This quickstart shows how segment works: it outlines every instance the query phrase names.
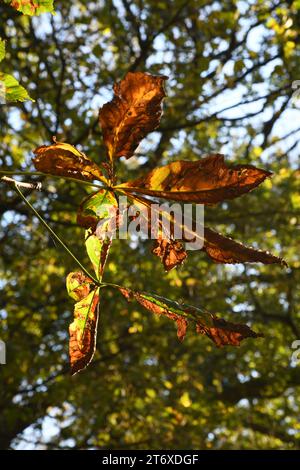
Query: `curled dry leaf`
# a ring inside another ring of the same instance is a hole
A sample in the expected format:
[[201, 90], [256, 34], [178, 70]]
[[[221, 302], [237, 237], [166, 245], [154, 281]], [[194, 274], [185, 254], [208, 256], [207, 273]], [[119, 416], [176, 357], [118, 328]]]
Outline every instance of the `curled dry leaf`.
[[34, 150], [35, 157], [33, 160], [34, 165], [37, 170], [47, 174], [74, 178], [80, 180], [90, 181], [97, 180], [104, 182], [107, 182], [100, 168], [84, 154], [71, 145], [66, 143], [57, 142], [48, 146], [40, 146]]
[[177, 329], [177, 336], [179, 340], [179, 341], [183, 341], [186, 335], [188, 325], [188, 321], [185, 318], [181, 317], [177, 317], [176, 319]]
[[218, 347], [226, 345], [238, 346], [243, 339], [250, 337], [255, 338], [264, 336], [262, 334], [254, 332], [246, 324], [237, 324], [221, 319], [205, 310], [192, 306], [178, 303], [157, 295], [153, 294], [136, 292], [129, 289], [120, 287], [119, 289], [123, 296], [129, 301], [133, 299], [139, 303], [145, 308], [155, 314], [164, 315], [177, 323], [177, 334], [179, 339], [183, 340], [185, 336], [187, 327], [189, 321], [196, 323], [197, 332], [205, 335], [213, 341]]
[[250, 191], [264, 181], [272, 173], [249, 165], [241, 165], [229, 166], [225, 164], [224, 156], [220, 154], [212, 154], [196, 162], [184, 161], [177, 161], [165, 166], [154, 169], [149, 174], [134, 181], [121, 184], [116, 187], [128, 192], [140, 193], [156, 197], [188, 202], [195, 202], [201, 204], [214, 204], [229, 199], [233, 199]]
[[162, 113], [162, 108], [161, 104], [165, 94], [163, 85], [167, 77], [151, 75], [147, 73], [137, 72], [128, 72], [124, 79], [114, 85], [114, 97], [112, 101], [106, 104], [101, 108], [99, 116], [104, 141], [110, 161], [123, 156], [127, 158], [131, 157], [142, 139], [150, 132], [154, 130], [159, 124]]

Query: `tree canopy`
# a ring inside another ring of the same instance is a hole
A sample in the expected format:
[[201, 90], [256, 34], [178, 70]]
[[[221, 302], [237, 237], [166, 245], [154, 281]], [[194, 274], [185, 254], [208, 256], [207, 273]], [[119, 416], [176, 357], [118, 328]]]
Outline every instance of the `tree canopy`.
[[[0, 76], [11, 77], [22, 98], [7, 94], [5, 104], [0, 104], [0, 170], [6, 174], [33, 171], [33, 150], [56, 139], [74, 145], [99, 165], [105, 158], [105, 139], [98, 122], [98, 109], [113, 98], [112, 85], [127, 73], [139, 71], [168, 76], [163, 116], [159, 127], [147, 136], [133, 157], [118, 162], [121, 181], [138, 181], [143, 175], [177, 160], [197, 161], [207, 154], [224, 153], [229, 164], [253, 165], [274, 174], [253, 192], [205, 209], [205, 222], [224, 234], [255, 248], [265, 249], [286, 260], [289, 266], [253, 264], [220, 265], [198, 250], [181, 266], [166, 274], [157, 257], [150, 254], [152, 241], [115, 240], [105, 270], [105, 281], [125, 285], [128, 289], [149, 291], [212, 311], [235, 323], [246, 323], [266, 337], [243, 342], [239, 348], [215, 348], [208, 338], [189, 334], [181, 344], [175, 335], [173, 323], [162, 317], [153, 316], [111, 290], [102, 297], [96, 356], [85, 373], [70, 377], [68, 363], [68, 327], [73, 317], [73, 304], [65, 294], [65, 276], [74, 269], [74, 262], [60, 247], [14, 191], [0, 181], [0, 256], [0, 339], [6, 343], [6, 365], [0, 365], [0, 448], [209, 449], [300, 449], [299, 408], [300, 364], [292, 360], [293, 342], [300, 339], [299, 295], [299, 251], [298, 247], [300, 206], [299, 185], [299, 99], [296, 92], [300, 61], [299, 35], [300, 1], [233, 1], [173, 0], [169, 2], [129, 0], [54, 2], [55, 15], [51, 14], [52, 2], [35, 2], [42, 9], [21, 11], [22, 2], [0, 2]], [[28, 176], [26, 181], [42, 181], [42, 192], [26, 189], [26, 196], [85, 266], [89, 260], [81, 244], [85, 230], [76, 223], [77, 208], [90, 189], [71, 180], [42, 176], [35, 178]]]

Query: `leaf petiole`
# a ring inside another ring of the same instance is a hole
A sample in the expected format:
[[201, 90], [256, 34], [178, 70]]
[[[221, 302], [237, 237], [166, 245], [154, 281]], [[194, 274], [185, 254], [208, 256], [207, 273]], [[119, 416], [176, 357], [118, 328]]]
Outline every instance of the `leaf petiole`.
[[31, 204], [27, 199], [19, 188], [17, 184], [17, 182], [15, 182], [14, 187], [15, 190], [23, 200], [27, 206], [28, 206], [38, 219], [55, 239], [63, 248], [73, 259], [83, 272], [93, 281], [95, 285], [100, 286], [102, 285], [94, 276], [90, 274], [88, 270], [84, 267], [78, 259], [61, 239], [53, 230]]

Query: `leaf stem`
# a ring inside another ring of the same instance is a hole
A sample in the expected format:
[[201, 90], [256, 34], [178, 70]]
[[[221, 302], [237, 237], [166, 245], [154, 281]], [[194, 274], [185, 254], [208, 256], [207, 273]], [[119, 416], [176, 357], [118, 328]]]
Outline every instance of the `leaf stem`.
[[32, 211], [38, 219], [55, 239], [72, 258], [81, 269], [96, 285], [101, 286], [102, 284], [92, 275], [89, 272], [81, 263], [77, 258], [67, 246], [61, 239], [52, 229], [43, 218], [36, 210], [27, 199], [18, 187], [17, 182], [15, 182], [14, 188], [17, 193], [18, 193], [25, 203]]

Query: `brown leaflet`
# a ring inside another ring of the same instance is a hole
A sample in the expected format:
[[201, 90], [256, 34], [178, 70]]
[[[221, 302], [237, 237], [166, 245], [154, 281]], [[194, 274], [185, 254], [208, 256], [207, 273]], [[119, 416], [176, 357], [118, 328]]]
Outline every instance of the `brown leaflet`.
[[54, 144], [47, 146], [42, 146], [35, 149], [34, 153], [36, 156], [33, 160], [34, 165], [37, 170], [47, 174], [69, 177], [81, 180], [90, 181], [97, 180], [105, 182], [107, 181], [99, 167], [84, 154], [71, 145], [65, 143], [55, 142]]
[[68, 293], [70, 297], [76, 301], [74, 309], [74, 319], [69, 328], [70, 339], [69, 342], [69, 351], [72, 375], [80, 371], [89, 364], [94, 354], [97, 330], [99, 290], [96, 289], [91, 279], [81, 272], [72, 272], [67, 276], [66, 283]]
[[154, 243], [153, 250], [152, 248], [152, 253], [160, 258], [163, 264], [166, 271], [168, 272], [177, 266], [183, 263], [187, 257], [187, 253], [182, 245], [179, 241], [162, 238], [158, 238]]
[[252, 262], [260, 262], [264, 264], [280, 264], [284, 266], [288, 266], [285, 260], [266, 251], [258, 250], [244, 245], [220, 234], [207, 227], [204, 227], [204, 246], [202, 250], [213, 260], [218, 263], [229, 264]]
[[250, 165], [225, 165], [224, 156], [220, 154], [212, 154], [196, 162], [184, 161], [177, 161], [163, 167], [156, 168], [147, 175], [136, 180], [122, 184], [116, 187], [128, 192], [140, 193], [156, 197], [189, 202], [194, 202], [202, 204], [214, 204], [229, 199], [233, 199], [247, 193], [260, 184], [268, 177], [272, 174], [269, 172]]
[[90, 292], [91, 286], [93, 283], [91, 279], [87, 277], [84, 273], [80, 272], [72, 272], [67, 275], [66, 282], [67, 290], [70, 297], [77, 301], [79, 301], [87, 297]]
[[236, 324], [222, 319], [202, 309], [188, 305], [178, 303], [162, 297], [152, 294], [135, 292], [129, 289], [123, 288], [118, 289], [128, 301], [135, 300], [139, 303], [146, 309], [157, 315], [164, 315], [177, 323], [177, 333], [178, 337], [181, 341], [184, 339], [189, 320], [196, 323], [196, 331], [205, 335], [215, 343], [218, 347], [226, 345], [238, 346], [243, 339], [250, 337], [255, 338], [264, 336], [262, 334], [254, 332], [245, 324]]
[[[72, 374], [75, 374], [87, 366], [91, 361], [95, 353], [98, 319], [99, 289], [93, 285], [93, 291], [88, 283], [90, 282], [89, 278], [79, 273], [71, 273], [67, 278], [67, 287], [69, 295], [79, 301], [75, 304], [74, 313], [74, 319], [69, 328], [70, 338], [69, 349]], [[97, 225], [96, 235], [92, 230], [87, 230], [85, 243], [88, 255], [93, 265], [97, 278], [101, 282], [106, 261], [112, 241], [113, 232], [111, 222], [115, 214], [115, 210], [118, 206], [117, 201], [111, 191], [103, 189], [89, 196], [83, 203], [81, 207], [81, 215], [84, 221], [86, 217], [92, 217], [93, 225]], [[80, 285], [82, 281], [85, 285]]]
[[260, 333], [257, 333], [252, 330], [245, 324], [236, 324], [214, 316], [213, 319], [213, 327], [208, 327], [197, 322], [196, 329], [197, 333], [202, 334], [207, 336], [215, 343], [217, 347], [221, 347], [226, 345], [239, 346], [242, 340], [250, 337], [254, 338], [263, 337], [264, 335]]
[[141, 207], [140, 215], [144, 220], [148, 236], [155, 240], [151, 252], [155, 255], [159, 257], [164, 267], [167, 272], [180, 265], [184, 262], [187, 257], [187, 254], [182, 243], [180, 241], [172, 239], [172, 218], [170, 225], [171, 230], [164, 226], [164, 221], [158, 218], [158, 227], [153, 227], [151, 223], [151, 211], [154, 210], [150, 200], [136, 196], [130, 196], [137, 208]]
[[[76, 300], [80, 300], [75, 304], [74, 315], [74, 320], [69, 328], [70, 338], [69, 349], [70, 353], [71, 371], [73, 375], [86, 367], [91, 361], [95, 353], [98, 319], [99, 289], [93, 285], [93, 290], [86, 284], [90, 282], [89, 278], [79, 273], [71, 273], [67, 278], [67, 287], [69, 294]], [[111, 222], [114, 217], [115, 213], [114, 209], [118, 207], [117, 201], [114, 196], [109, 190], [103, 189], [89, 196], [84, 202], [81, 208], [82, 212], [82, 217], [91, 216], [96, 219], [97, 225], [97, 230], [95, 235], [92, 230], [87, 230], [85, 243], [88, 255], [95, 271], [97, 278], [101, 282], [106, 261], [112, 241], [113, 231], [111, 231]], [[85, 285], [80, 285], [82, 281]]]
[[99, 306], [99, 287], [89, 293], [88, 296], [75, 304], [74, 313], [74, 319], [69, 328], [70, 339], [69, 344], [69, 351], [71, 367], [71, 374], [73, 375], [85, 368], [91, 361], [95, 353], [98, 319], [99, 314], [98, 310]]
[[38, 15], [45, 12], [52, 12], [53, 10], [53, 0], [5, 0], [6, 3], [10, 3], [10, 6], [16, 10], [23, 13], [23, 14], [32, 16], [34, 15]]
[[114, 96], [113, 100], [102, 107], [99, 114], [100, 124], [102, 129], [104, 142], [105, 143], [110, 161], [123, 156], [127, 158], [131, 157], [142, 139], [150, 132], [152, 132], [159, 124], [162, 113], [162, 101], [165, 96], [163, 85], [167, 77], [163, 76], [156, 76], [140, 72], [128, 72], [122, 81], [114, 84]]

